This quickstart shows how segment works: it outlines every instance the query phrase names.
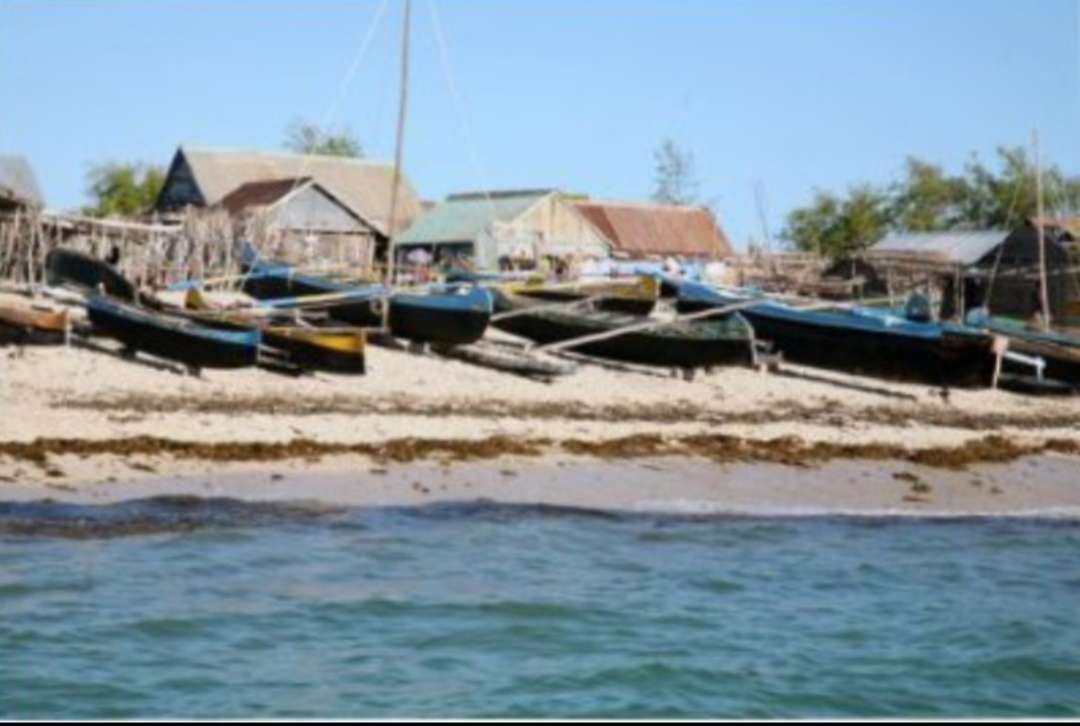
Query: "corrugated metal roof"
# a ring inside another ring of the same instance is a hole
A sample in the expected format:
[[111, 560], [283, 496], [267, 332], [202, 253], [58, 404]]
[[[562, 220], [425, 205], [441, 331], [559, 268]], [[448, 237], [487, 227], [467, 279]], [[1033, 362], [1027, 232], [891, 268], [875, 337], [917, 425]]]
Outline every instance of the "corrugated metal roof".
[[955, 231], [924, 233], [896, 234], [890, 235], [872, 247], [867, 253], [867, 257], [903, 255], [924, 257], [936, 261], [951, 262], [966, 266], [974, 264], [1004, 242], [1009, 237], [1010, 231], [988, 230], [986, 231]]
[[10, 199], [17, 202], [37, 206], [44, 206], [44, 199], [32, 168], [29, 163], [23, 156], [0, 155], [0, 198]]
[[472, 194], [450, 196], [447, 200], [416, 220], [414, 224], [394, 241], [398, 245], [458, 242], [475, 240], [495, 222], [508, 222], [515, 219], [552, 192], [551, 190], [534, 190], [514, 193]]
[[[213, 205], [246, 183], [310, 176], [328, 191], [362, 216], [364, 220], [383, 234], [387, 234], [394, 173], [393, 165], [353, 158], [273, 152], [256, 152], [214, 149], [184, 146], [178, 151], [187, 161], [207, 205]], [[402, 174], [398, 190], [397, 230], [405, 229], [421, 212], [420, 202], [408, 179]]]
[[702, 208], [619, 202], [603, 202], [585, 201], [576, 203], [577, 209], [603, 234], [612, 242], [616, 251], [636, 256], [649, 255], [663, 255], [725, 257], [733, 255], [729, 240], [708, 211]]

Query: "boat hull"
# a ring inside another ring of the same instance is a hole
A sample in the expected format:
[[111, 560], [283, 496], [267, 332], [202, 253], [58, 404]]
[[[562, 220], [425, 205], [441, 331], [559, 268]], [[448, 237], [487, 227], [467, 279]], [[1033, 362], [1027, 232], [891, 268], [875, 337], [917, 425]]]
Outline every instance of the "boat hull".
[[257, 330], [226, 331], [204, 326], [185, 319], [174, 318], [103, 297], [94, 297], [89, 300], [87, 308], [89, 318], [95, 329], [122, 342], [127, 348], [181, 363], [192, 368], [241, 368], [256, 365], [261, 337]]
[[[752, 359], [750, 327], [744, 326], [742, 334], [726, 334], [731, 325], [730, 321], [716, 321], [711, 325], [687, 326], [673, 330], [632, 332], [616, 337], [584, 344], [569, 351], [605, 359], [648, 366], [685, 369], [750, 363]], [[631, 317], [601, 314], [575, 315], [552, 311], [537, 311], [494, 321], [493, 325], [499, 329], [542, 345], [564, 341], [606, 331], [635, 321]], [[714, 330], [724, 335], [711, 335]]]
[[263, 338], [269, 346], [285, 352], [290, 362], [300, 367], [338, 374], [361, 375], [366, 374], [365, 340], [362, 331], [337, 332], [323, 329], [301, 330], [271, 326], [263, 328]]
[[416, 342], [446, 345], [463, 345], [475, 342], [485, 334], [493, 312], [492, 294], [481, 288], [475, 288], [463, 294], [449, 293], [436, 293], [424, 295], [396, 294], [390, 300], [389, 327], [392, 336]]
[[71, 285], [83, 290], [99, 292], [103, 289], [106, 294], [127, 301], [133, 301], [136, 297], [136, 290], [133, 284], [104, 261], [78, 251], [61, 248], [56, 248], [47, 255], [45, 264], [46, 276], [50, 285]]
[[[993, 376], [992, 339], [988, 336], [943, 334], [938, 337], [916, 337], [855, 326], [837, 326], [817, 322], [808, 314], [787, 317], [773, 314], [764, 305], [745, 308], [741, 312], [753, 327], [757, 339], [771, 342], [789, 361], [813, 366], [894, 380], [966, 387], [988, 386]], [[677, 307], [681, 313], [690, 313], [733, 302], [729, 300], [717, 303], [680, 298]]]

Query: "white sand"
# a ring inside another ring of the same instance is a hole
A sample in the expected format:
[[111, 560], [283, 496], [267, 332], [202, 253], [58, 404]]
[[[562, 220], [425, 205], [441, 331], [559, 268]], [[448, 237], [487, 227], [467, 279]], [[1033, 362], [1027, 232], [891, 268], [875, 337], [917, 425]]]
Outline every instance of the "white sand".
[[[957, 446], [994, 432], [1021, 444], [1050, 438], [1080, 440], [1080, 398], [1033, 398], [996, 391], [950, 391], [947, 401], [931, 386], [895, 384], [788, 365], [791, 375], [779, 376], [739, 368], [721, 369], [692, 381], [585, 365], [577, 374], [548, 385], [462, 363], [373, 347], [369, 348], [369, 375], [362, 377], [320, 375], [294, 379], [259, 370], [206, 371], [200, 380], [81, 349], [46, 348], [0, 349], [0, 442], [29, 441], [42, 437], [99, 440], [145, 435], [191, 442], [283, 442], [298, 439], [343, 443], [374, 443], [407, 437], [478, 440], [500, 435], [524, 439], [600, 441], [638, 434], [658, 434], [665, 437], [723, 433], [754, 440], [793, 435], [808, 442], [901, 444], [910, 448]], [[51, 496], [100, 484], [140, 481], [187, 474], [203, 479], [254, 471], [265, 483], [267, 471], [304, 472], [308, 461], [223, 466], [153, 457], [135, 462], [112, 456], [54, 458], [52, 477], [29, 463], [0, 457], [0, 499], [15, 491], [48, 491]], [[319, 471], [354, 471], [369, 465], [343, 457], [321, 462]], [[676, 492], [659, 492], [660, 498], [677, 499]], [[772, 412], [776, 420], [756, 420]], [[309, 410], [292, 410], [298, 403]]]

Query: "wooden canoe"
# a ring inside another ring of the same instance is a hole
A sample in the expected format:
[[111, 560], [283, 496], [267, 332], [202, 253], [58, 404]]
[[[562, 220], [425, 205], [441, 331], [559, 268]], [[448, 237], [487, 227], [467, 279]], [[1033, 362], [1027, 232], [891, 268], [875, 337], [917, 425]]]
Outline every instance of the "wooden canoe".
[[[753, 331], [747, 322], [737, 313], [720, 319], [670, 324], [655, 329], [639, 330], [573, 347], [570, 351], [599, 358], [648, 366], [683, 369], [735, 364], [749, 364], [753, 358]], [[645, 322], [649, 318], [602, 311], [553, 309], [545, 305], [527, 306], [517, 302], [516, 307], [520, 314], [493, 320], [492, 325], [505, 332], [530, 340], [539, 345], [568, 341]], [[512, 296], [508, 302], [516, 304]], [[500, 290], [499, 295], [508, 296]]]
[[11, 293], [0, 293], [0, 341], [11, 342], [46, 343], [62, 342], [72, 318], [72, 313], [69, 309], [53, 304], [49, 301]]
[[224, 324], [231, 327], [257, 326], [261, 331], [265, 345], [283, 351], [287, 355], [289, 362], [302, 368], [345, 374], [364, 374], [366, 370], [366, 334], [362, 329], [350, 328], [305, 327], [271, 322], [266, 319], [265, 310], [254, 308], [221, 309], [214, 306], [211, 301], [196, 288], [189, 288], [185, 298], [186, 307], [202, 321], [212, 325]]
[[257, 362], [261, 336], [259, 329], [221, 329], [192, 320], [168, 315], [104, 296], [96, 295], [88, 299], [87, 308], [89, 317], [96, 330], [122, 342], [128, 350], [144, 352], [158, 357], [180, 362], [192, 369], [207, 368], [236, 368], [252, 366]]
[[957, 324], [910, 321], [890, 311], [868, 308], [845, 308], [804, 310], [768, 297], [717, 290], [701, 284], [684, 282], [679, 287], [678, 309], [680, 313], [690, 313], [740, 302], [752, 303], [741, 312], [753, 327], [758, 339], [772, 342], [782, 353], [785, 359], [793, 362], [890, 379], [932, 383], [937, 385], [988, 386], [993, 374], [992, 336], [983, 331]]
[[552, 283], [536, 278], [525, 281], [504, 283], [499, 288], [512, 295], [547, 302], [572, 302], [596, 297], [594, 305], [597, 309], [636, 315], [649, 315], [655, 307], [660, 291], [660, 282], [653, 276], [643, 275], [636, 278], [584, 280], [565, 283]]

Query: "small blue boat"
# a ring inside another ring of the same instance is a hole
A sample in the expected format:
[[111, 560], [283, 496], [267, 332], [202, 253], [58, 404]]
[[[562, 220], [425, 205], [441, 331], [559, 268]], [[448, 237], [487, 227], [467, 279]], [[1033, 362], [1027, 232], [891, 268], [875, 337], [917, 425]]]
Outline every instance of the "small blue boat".
[[834, 310], [803, 310], [769, 298], [756, 291], [722, 292], [699, 283], [683, 282], [679, 285], [677, 305], [680, 312], [689, 312], [747, 302], [753, 303], [740, 310], [753, 327], [757, 338], [771, 342], [791, 361], [852, 372], [941, 385], [979, 386], [989, 384], [993, 376], [992, 336], [983, 331], [957, 324], [915, 321], [889, 310], [862, 307]]
[[244, 291], [274, 307], [296, 307], [306, 295], [334, 295], [335, 299], [323, 308], [330, 317], [348, 324], [363, 327], [381, 327], [383, 323], [382, 306], [389, 304], [388, 318], [390, 331], [393, 336], [415, 342], [454, 345], [473, 343], [484, 335], [493, 311], [493, 295], [482, 287], [457, 285], [435, 286], [420, 294], [391, 293], [386, 286], [377, 284], [359, 285], [343, 283], [319, 276], [298, 274], [290, 265], [257, 259], [253, 250], [248, 247], [243, 254], [250, 273], [244, 283]]
[[219, 329], [205, 326], [188, 319], [173, 317], [107, 297], [96, 295], [87, 300], [88, 316], [95, 329], [122, 342], [129, 351], [141, 351], [158, 357], [180, 362], [192, 369], [209, 368], [240, 368], [256, 365], [262, 335], [257, 328], [233, 330]]

